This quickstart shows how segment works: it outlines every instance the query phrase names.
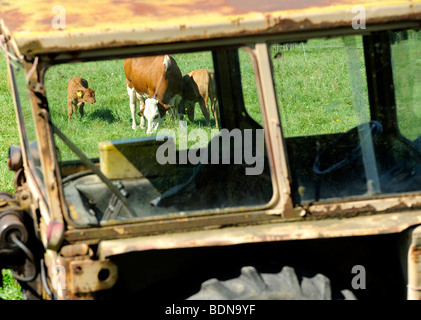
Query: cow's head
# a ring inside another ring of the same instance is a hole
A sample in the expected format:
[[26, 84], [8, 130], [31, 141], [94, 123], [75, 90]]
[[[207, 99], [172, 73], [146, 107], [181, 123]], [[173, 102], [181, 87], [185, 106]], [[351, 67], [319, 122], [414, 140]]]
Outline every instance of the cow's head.
[[77, 95], [79, 97], [80, 101], [86, 102], [92, 104], [96, 102], [95, 97], [95, 92], [93, 89], [89, 88], [82, 90], [78, 90]]
[[179, 107], [179, 111], [178, 109], [179, 114], [187, 114], [189, 120], [192, 122], [194, 121], [194, 115], [195, 105], [195, 101], [189, 100], [183, 100]]
[[141, 112], [148, 122], [147, 130], [147, 134], [152, 134], [156, 132], [161, 124], [165, 117], [166, 111], [170, 109], [172, 106], [163, 103], [159, 100], [154, 98], [149, 98], [145, 100], [145, 105], [144, 110], [141, 110]]

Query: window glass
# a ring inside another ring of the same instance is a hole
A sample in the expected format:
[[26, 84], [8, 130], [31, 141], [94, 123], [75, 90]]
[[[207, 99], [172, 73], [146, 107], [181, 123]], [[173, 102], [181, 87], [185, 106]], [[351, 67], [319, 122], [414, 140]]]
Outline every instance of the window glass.
[[373, 142], [380, 133], [382, 126], [378, 122], [370, 121], [362, 39], [358, 37], [314, 39], [305, 42], [284, 44], [274, 43], [271, 48], [274, 77], [278, 99], [283, 132], [286, 140], [292, 180], [293, 197], [296, 203], [328, 200], [343, 197], [372, 195], [377, 193], [379, 186], [379, 178]]
[[[122, 220], [191, 213], [204, 210], [218, 212], [231, 208], [264, 205], [272, 198], [272, 187], [269, 165], [265, 153], [263, 128], [221, 129], [222, 118], [217, 93], [217, 78], [211, 51], [178, 54], [56, 65], [46, 70], [45, 81], [52, 121], [65, 137], [57, 132], [55, 139], [60, 161], [65, 198], [79, 212], [74, 222], [79, 225], [96, 224], [109, 220]], [[244, 94], [245, 110], [261, 121], [260, 107], [257, 95], [253, 67], [248, 52], [239, 50], [240, 62], [238, 81]], [[234, 111], [228, 108], [225, 114], [234, 119]], [[83, 106], [83, 116], [79, 113]]]
[[406, 137], [411, 140], [417, 139], [421, 133], [421, 91], [418, 89], [421, 85], [421, 36], [419, 31], [408, 30], [408, 31], [395, 32], [390, 34], [391, 49], [396, 102], [398, 122], [400, 132]]
[[243, 91], [244, 100], [245, 108], [247, 111], [248, 115], [260, 125], [263, 127], [262, 116], [260, 109], [260, 107], [257, 89], [254, 73], [252, 61], [249, 52], [245, 50], [239, 50], [239, 56], [241, 72], [241, 79]]
[[[347, 60], [346, 49], [342, 38], [327, 39], [313, 39], [306, 42], [282, 44], [276, 43], [271, 46], [271, 52], [274, 69], [274, 76], [284, 133], [286, 137], [315, 135], [345, 132], [358, 124], [358, 120], [353, 105]], [[355, 40], [356, 51], [361, 63], [361, 77], [365, 77], [362, 42], [360, 37]], [[367, 89], [364, 85], [364, 95], [368, 94]]]

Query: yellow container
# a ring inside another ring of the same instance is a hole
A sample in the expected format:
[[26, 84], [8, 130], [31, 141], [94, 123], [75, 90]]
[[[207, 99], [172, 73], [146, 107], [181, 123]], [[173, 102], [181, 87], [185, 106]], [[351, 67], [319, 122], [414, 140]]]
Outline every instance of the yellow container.
[[159, 164], [156, 158], [157, 150], [164, 143], [170, 143], [174, 144], [173, 138], [167, 136], [164, 141], [162, 137], [158, 140], [157, 136], [145, 137], [129, 139], [99, 142], [100, 156], [100, 170], [110, 179], [122, 179], [148, 177], [168, 175], [172, 174], [175, 169], [174, 165], [164, 164], [166, 165]]

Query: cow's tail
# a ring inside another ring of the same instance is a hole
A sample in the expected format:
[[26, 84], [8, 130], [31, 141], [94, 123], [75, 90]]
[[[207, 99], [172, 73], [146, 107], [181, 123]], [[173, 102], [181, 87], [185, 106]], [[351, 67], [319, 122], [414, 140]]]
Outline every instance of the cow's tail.
[[171, 62], [170, 59], [169, 55], [165, 55], [163, 63], [165, 66], [165, 72], [167, 71], [169, 67]]
[[162, 73], [159, 81], [154, 94], [153, 97], [155, 100], [156, 98], [163, 80], [166, 76], [166, 74], [171, 62], [169, 55], [165, 55], [164, 57], [163, 66], [163, 71]]

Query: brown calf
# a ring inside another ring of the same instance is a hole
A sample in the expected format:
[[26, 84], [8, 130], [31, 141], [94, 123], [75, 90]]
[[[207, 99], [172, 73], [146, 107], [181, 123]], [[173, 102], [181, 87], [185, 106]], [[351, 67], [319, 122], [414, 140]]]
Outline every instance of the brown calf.
[[68, 89], [68, 97], [67, 101], [68, 105], [68, 121], [70, 121], [71, 116], [74, 111], [77, 118], [77, 112], [79, 108], [81, 119], [84, 114], [84, 102], [91, 103], [91, 104], [95, 103], [95, 91], [88, 87], [88, 81], [80, 77], [74, 77], [69, 81], [67, 91]]
[[184, 103], [188, 110], [194, 109], [194, 104], [198, 101], [205, 119], [208, 126], [210, 125], [210, 116], [208, 103], [208, 99], [210, 98], [212, 111], [215, 119], [216, 127], [220, 128], [219, 127], [217, 107], [216, 87], [213, 72], [206, 69], [198, 69], [200, 70], [195, 70], [184, 76], [183, 95]]

